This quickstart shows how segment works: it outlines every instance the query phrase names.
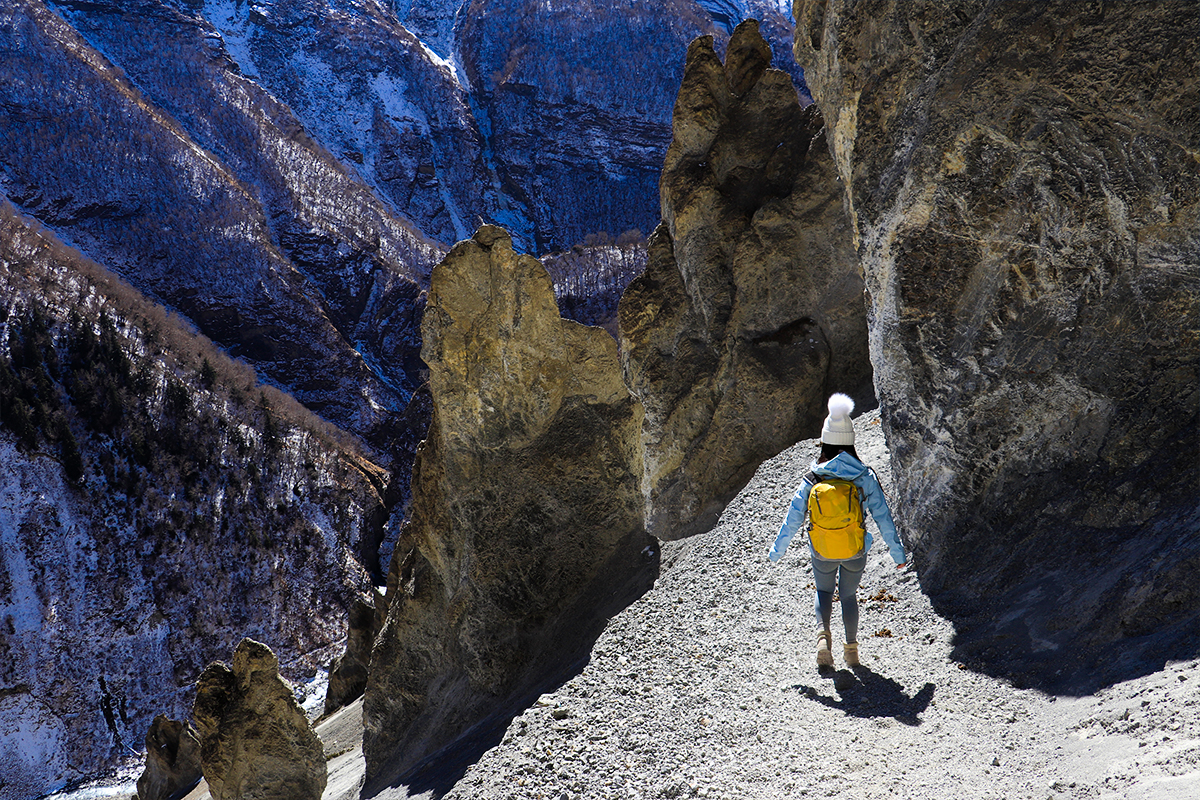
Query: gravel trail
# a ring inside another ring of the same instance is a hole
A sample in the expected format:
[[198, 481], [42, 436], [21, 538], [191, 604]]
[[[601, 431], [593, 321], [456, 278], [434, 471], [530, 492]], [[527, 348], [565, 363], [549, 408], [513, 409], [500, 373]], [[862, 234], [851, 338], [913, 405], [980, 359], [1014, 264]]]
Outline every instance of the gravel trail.
[[[841, 632], [835, 605], [835, 671], [822, 676], [815, 666], [814, 590], [806, 546], [799, 536], [776, 566], [765, 559], [791, 497], [818, 447], [808, 440], [764, 464], [709, 534], [664, 546], [662, 576], [650, 592], [611, 621], [583, 672], [512, 721], [502, 743], [473, 765], [446, 798], [793, 798], [798, 797], [877, 798], [1200, 798], [1200, 661], [1170, 664], [1166, 670], [1083, 698], [1055, 698], [962, 668], [949, 658], [954, 627], [933, 611], [910, 568], [897, 572], [877, 531], [859, 594], [862, 609], [859, 640], [863, 668], [854, 673], [841, 663]], [[876, 410], [856, 418], [859, 452], [890, 492], [892, 479]]]

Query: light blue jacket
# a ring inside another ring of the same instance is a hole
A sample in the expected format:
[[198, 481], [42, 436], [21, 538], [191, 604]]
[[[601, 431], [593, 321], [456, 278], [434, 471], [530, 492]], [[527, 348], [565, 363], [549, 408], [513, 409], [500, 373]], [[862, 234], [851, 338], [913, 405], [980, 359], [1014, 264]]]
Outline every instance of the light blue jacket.
[[[863, 491], [866, 507], [875, 521], [888, 546], [891, 557], [897, 565], [906, 563], [906, 556], [881, 487], [875, 474], [849, 453], [843, 452], [827, 462], [813, 466], [812, 471], [818, 476], [836, 477], [851, 481]], [[786, 516], [768, 556], [772, 562], [778, 561], [783, 555], [792, 539], [804, 524], [809, 496], [814, 484], [806, 477], [802, 481], [792, 500]], [[872, 534], [868, 530], [864, 537], [863, 549], [856, 557], [869, 550], [873, 542]], [[809, 547], [812, 558], [821, 559], [813, 550], [810, 542]]]

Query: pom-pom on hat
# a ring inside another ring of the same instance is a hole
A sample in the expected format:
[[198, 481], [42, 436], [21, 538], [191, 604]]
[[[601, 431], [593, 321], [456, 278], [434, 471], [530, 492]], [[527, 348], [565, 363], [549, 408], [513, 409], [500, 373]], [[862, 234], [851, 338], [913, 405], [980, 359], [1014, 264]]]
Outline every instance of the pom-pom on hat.
[[823, 444], [853, 446], [855, 442], [854, 428], [850, 416], [854, 409], [854, 402], [849, 396], [839, 393], [835, 393], [828, 399], [828, 409], [829, 413], [824, 422], [820, 439]]

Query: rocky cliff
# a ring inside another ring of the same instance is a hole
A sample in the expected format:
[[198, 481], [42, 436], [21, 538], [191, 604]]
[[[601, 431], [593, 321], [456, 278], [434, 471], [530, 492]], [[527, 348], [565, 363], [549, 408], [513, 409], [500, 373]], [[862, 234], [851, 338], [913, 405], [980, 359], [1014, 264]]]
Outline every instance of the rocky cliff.
[[423, 329], [423, 358], [429, 365], [434, 412], [429, 434], [416, 456], [410, 517], [401, 533], [388, 574], [388, 617], [375, 643], [363, 708], [368, 785], [377, 789], [408, 776], [427, 758], [470, 731], [500, 723], [581, 658], [608, 616], [646, 588], [653, 579], [656, 553], [642, 527], [639, 457], [641, 411], [621, 381], [616, 344], [608, 333], [560, 318], [548, 273], [536, 259], [513, 252], [511, 240], [503, 230], [485, 225], [469, 240], [459, 243], [434, 271]]
[[852, 229], [866, 276], [875, 380], [897, 476], [899, 513], [927, 591], [959, 627], [959, 656], [1028, 684], [1085, 688], [1173, 658], [1194, 655], [1200, 592], [1192, 577], [1200, 563], [1200, 509], [1197, 502], [1197, 363], [1198, 353], [1200, 85], [1196, 75], [1198, 7], [1190, 2], [1108, 4], [832, 2], [796, 2], [796, 53], [829, 126], [829, 145], [845, 188]]
[[663, 223], [651, 238], [647, 271], [628, 286], [620, 306], [620, 331], [625, 381], [644, 406], [644, 488], [648, 529], [661, 539], [675, 539], [707, 530], [761, 462], [803, 437], [819, 433], [826, 398], [831, 391], [850, 391], [867, 407], [872, 399], [862, 278], [843, 213], [840, 186], [825, 145], [823, 121], [813, 105], [802, 110], [791, 77], [769, 67], [773, 54], [752, 20], [734, 30], [723, 65], [707, 36], [692, 42], [675, 108], [674, 137], [663, 166], [661, 192]]
[[[473, 90], [474, 106], [499, 183], [506, 189], [512, 213], [492, 218], [513, 230], [517, 241], [535, 254], [567, 247], [600, 229], [615, 235], [629, 229], [651, 230], [658, 221], [657, 189], [663, 154], [669, 142], [672, 110], [680, 78], [679, 54], [695, 36], [707, 33], [718, 36], [723, 46], [733, 25], [752, 13], [770, 20], [780, 35], [790, 28], [777, 3], [727, 4], [717, 13], [692, 0], [639, 3], [626, 0], [590, 0], [582, 3], [556, 4], [527, 0], [473, 0], [461, 13], [456, 27], [459, 57]], [[776, 43], [784, 54], [789, 40]]]
[[31, 221], [4, 206], [0, 211], [0, 744], [0, 796], [33, 797], [95, 773], [139, 746], [157, 713], [184, 720], [192, 684], [208, 661], [225, 654], [246, 634], [271, 644], [293, 678], [326, 666], [345, 634], [347, 609], [372, 587], [363, 551], [385, 516], [382, 496], [389, 476], [340, 434], [239, 365], [101, 267], [86, 261]]

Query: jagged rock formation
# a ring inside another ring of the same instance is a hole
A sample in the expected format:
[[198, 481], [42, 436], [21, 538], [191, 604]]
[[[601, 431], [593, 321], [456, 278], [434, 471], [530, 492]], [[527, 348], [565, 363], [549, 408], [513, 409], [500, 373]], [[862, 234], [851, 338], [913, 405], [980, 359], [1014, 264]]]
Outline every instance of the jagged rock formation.
[[381, 627], [386, 608], [383, 595], [376, 590], [370, 601], [361, 598], [356, 601], [349, 614], [346, 649], [330, 666], [323, 714], [329, 714], [362, 696], [366, 686], [372, 646], [376, 634]]
[[248, 634], [272, 645], [293, 678], [326, 666], [345, 635], [346, 612], [355, 598], [372, 589], [363, 546], [384, 516], [382, 497], [389, 477], [344, 436], [272, 388], [103, 269], [85, 260], [6, 205], [0, 207], [0, 653], [0, 796], [35, 797], [97, 773], [137, 747], [159, 711], [182, 720], [190, 702], [190, 686], [204, 667]]
[[171, 800], [184, 794], [198, 783], [202, 777], [199, 742], [194, 728], [184, 723], [161, 714], [156, 716], [145, 737], [146, 767], [137, 782], [137, 800]]
[[327, 783], [327, 768], [322, 745], [292, 694], [291, 687], [279, 676], [277, 659], [270, 647], [246, 638], [234, 650], [232, 669], [219, 661], [207, 667], [198, 680], [193, 714], [198, 734], [203, 773], [213, 800], [319, 800]]
[[411, 517], [401, 533], [388, 576], [388, 616], [374, 647], [364, 705], [365, 743], [369, 785], [377, 787], [396, 780], [473, 727], [501, 718], [576, 661], [608, 615], [648, 587], [654, 572], [652, 541], [642, 530], [638, 456], [641, 412], [621, 381], [615, 341], [606, 332], [561, 319], [546, 270], [532, 257], [516, 254], [505, 231], [486, 225], [470, 240], [459, 243], [433, 273], [423, 332], [423, 358], [429, 366], [434, 413], [428, 438], [419, 449], [414, 469]]
[[826, 119], [870, 293], [872, 355], [885, 428], [895, 458], [900, 514], [926, 589], [959, 626], [959, 656], [1028, 684], [1085, 688], [1197, 653], [1200, 550], [1197, 369], [1200, 296], [1200, 176], [1200, 91], [1196, 71], [1200, 8], [1193, 2], [1046, 5], [1032, 2], [868, 3], [797, 1], [797, 55]]
[[802, 111], [790, 76], [769, 68], [772, 53], [752, 20], [736, 28], [723, 66], [708, 36], [691, 43], [675, 112], [674, 138], [664, 163], [661, 186], [663, 223], [651, 239], [648, 269], [627, 288], [619, 309], [625, 381], [644, 406], [646, 516], [650, 532], [665, 540], [709, 530], [726, 503], [745, 485], [760, 462], [819, 429], [829, 391], [846, 391], [867, 402], [872, 398], [862, 280], [842, 210], [841, 193], [824, 142], [821, 117], [812, 106]]

